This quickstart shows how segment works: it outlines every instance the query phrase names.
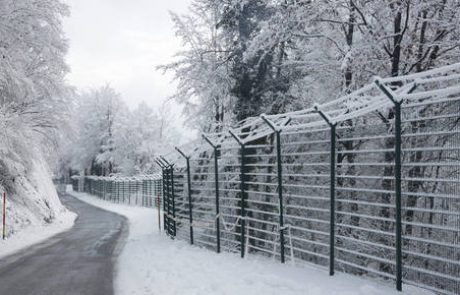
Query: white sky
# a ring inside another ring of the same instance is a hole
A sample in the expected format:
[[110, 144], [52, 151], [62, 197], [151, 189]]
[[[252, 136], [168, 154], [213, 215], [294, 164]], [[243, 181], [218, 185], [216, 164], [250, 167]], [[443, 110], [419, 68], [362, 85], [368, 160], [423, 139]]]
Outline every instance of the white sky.
[[[185, 13], [190, 0], [80, 0], [64, 0], [71, 8], [71, 16], [65, 19], [64, 26], [67, 37], [70, 41], [70, 48], [67, 59], [72, 71], [68, 76], [69, 83], [81, 89], [101, 86], [108, 84], [117, 90], [131, 108], [143, 101], [154, 107], [161, 105], [166, 98], [174, 92], [174, 85], [171, 81], [171, 75], [166, 76], [154, 68], [158, 65], [165, 64], [172, 60], [173, 55], [180, 47], [180, 41], [175, 36], [169, 12]], [[176, 114], [181, 113], [181, 107], [172, 102], [171, 107]]]

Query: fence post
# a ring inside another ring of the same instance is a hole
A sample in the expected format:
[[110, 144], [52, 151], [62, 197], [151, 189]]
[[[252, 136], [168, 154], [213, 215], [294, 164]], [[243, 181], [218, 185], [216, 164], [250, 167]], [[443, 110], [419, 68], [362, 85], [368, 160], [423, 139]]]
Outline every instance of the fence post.
[[[161, 182], [159, 181], [161, 180], [154, 180], [154, 191], [156, 194], [157, 202], [158, 218], [159, 230], [161, 233], [161, 205], [162, 203], [160, 195], [160, 189], [159, 187]], [[163, 187], [162, 184], [161, 186]]]
[[163, 169], [163, 193], [164, 191], [163, 198], [163, 204], [164, 230], [165, 230], [168, 235], [169, 233], [169, 215], [168, 217], [169, 211], [169, 196], [168, 177], [168, 170], [165, 165]]
[[317, 113], [326, 121], [330, 128], [330, 237], [329, 266], [329, 270], [330, 276], [333, 276], [335, 271], [335, 207], [336, 187], [335, 189], [336, 181], [336, 128], [337, 122], [334, 122], [329, 116], [319, 109], [319, 105], [315, 105], [314, 108]]
[[[136, 203], [134, 204], [139, 205], [139, 185], [141, 188], [141, 193], [142, 191], [142, 182], [138, 179], [136, 179]], [[142, 199], [142, 196], [141, 197]]]
[[246, 178], [245, 171], [245, 143], [231, 130], [229, 130], [230, 135], [235, 139], [240, 146], [241, 159], [240, 174], [240, 178], [241, 200], [241, 227], [241, 242], [240, 240], [241, 246], [241, 258], [244, 258], [245, 252], [245, 223], [246, 219], [245, 204], [245, 196], [246, 192], [245, 191], [245, 176]]
[[101, 180], [102, 186], [102, 196], [103, 200], [106, 200], [106, 180], [104, 179]]
[[186, 156], [180, 149], [176, 147], [176, 150], [186, 159], [186, 163], [187, 183], [188, 200], [189, 204], [189, 220], [190, 226], [189, 224], [190, 238], [190, 244], [194, 245], [193, 228], [193, 221], [192, 206], [191, 185], [190, 163], [190, 156]]
[[176, 219], [175, 208], [175, 200], [174, 179], [174, 164], [169, 163], [164, 157], [160, 157], [169, 167], [169, 173], [168, 175], [170, 179], [169, 185], [170, 183], [170, 200], [167, 202], [171, 204], [170, 205], [172, 213], [172, 232], [171, 234], [173, 238], [176, 236], [176, 222], [175, 217]]
[[167, 229], [167, 225], [166, 227], [167, 222], [166, 209], [166, 168], [164, 164], [158, 159], [156, 161], [158, 165], [159, 165], [162, 171], [162, 188], [163, 208], [163, 229], [166, 233]]
[[170, 235], [170, 221], [169, 217], [170, 209], [170, 203], [169, 184], [169, 170], [166, 165], [164, 169], [165, 173], [164, 178], [165, 189], [164, 202], [164, 206], [165, 210], [164, 211], [165, 229], [168, 235]]
[[118, 179], [115, 180], [116, 185], [116, 189], [117, 203], [120, 203], [120, 183]]
[[113, 180], [109, 179], [107, 181], [107, 187], [108, 197], [111, 202], [113, 201], [112, 192], [112, 181]]
[[173, 218], [173, 237], [176, 237], [176, 219], [175, 221], [176, 216], [175, 211], [175, 196], [174, 177], [174, 165], [171, 165], [170, 168], [171, 189], [172, 208]]
[[[381, 82], [380, 78], [376, 78], [375, 83], [388, 99], [389, 98], [394, 105], [395, 125], [395, 169], [394, 173], [395, 181], [395, 203], [396, 212], [395, 216], [396, 232], [395, 244], [396, 256], [396, 287], [398, 291], [402, 291], [402, 216], [401, 212], [402, 202], [401, 198], [402, 192], [402, 175], [401, 171], [402, 163], [401, 153], [402, 149], [402, 126], [401, 113], [402, 97], [399, 96]], [[415, 90], [417, 85], [414, 82], [408, 89], [406, 93], [410, 93]]]
[[220, 253], [221, 249], [220, 240], [220, 217], [219, 196], [219, 183], [218, 162], [218, 145], [214, 144], [206, 135], [202, 134], [202, 138], [213, 148], [214, 158], [214, 167], [215, 189], [215, 197], [216, 219], [216, 223], [217, 253]]
[[3, 224], [2, 231], [2, 237], [4, 241], [6, 238], [6, 192], [4, 192], [3, 195], [3, 203], [2, 214], [3, 212], [2, 221], [2, 226]]
[[146, 205], [146, 200], [147, 184], [146, 180], [143, 177], [141, 180], [141, 206], [146, 207], [148, 207], [148, 205]]
[[126, 183], [126, 179], [123, 179], [122, 184], [122, 203], [125, 204], [125, 199]]
[[132, 184], [132, 179], [130, 178], [127, 179], [128, 185], [128, 205], [131, 205], [131, 196], [133, 184], [132, 186], [131, 182]]
[[[279, 223], [280, 245], [280, 251], [281, 263], [285, 263], [285, 239], [284, 232], [285, 234], [284, 221], [283, 193], [282, 180], [282, 174], [281, 139], [281, 135], [282, 129], [276, 126], [273, 122], [266, 118], [266, 114], [262, 114], [260, 117], [273, 131], [276, 137], [277, 168], [278, 191], [279, 203]], [[291, 120], [289, 118], [281, 125], [286, 126]]]

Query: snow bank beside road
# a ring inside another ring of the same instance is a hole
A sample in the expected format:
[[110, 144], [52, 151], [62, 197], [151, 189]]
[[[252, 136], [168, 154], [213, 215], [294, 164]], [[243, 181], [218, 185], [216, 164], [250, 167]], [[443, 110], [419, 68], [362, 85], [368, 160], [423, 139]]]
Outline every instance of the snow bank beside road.
[[129, 236], [118, 261], [115, 288], [117, 294], [146, 295], [157, 294], [176, 295], [222, 295], [231, 294], [260, 295], [280, 295], [330, 295], [334, 294], [347, 295], [432, 294], [404, 285], [405, 293], [396, 292], [392, 286], [385, 285], [345, 274], [338, 273], [335, 277], [329, 277], [326, 270], [313, 267], [296, 267], [289, 265], [282, 265], [278, 262], [255, 256], [250, 256], [243, 260], [238, 255], [226, 253], [217, 254], [205, 249], [191, 246], [185, 241], [172, 240], [162, 234], [158, 234], [157, 212], [152, 209], [132, 207], [109, 203], [88, 195], [79, 193], [71, 193], [78, 198], [98, 207], [124, 215], [129, 219]]
[[[0, 207], [3, 206], [3, 192], [7, 190], [6, 213], [6, 228], [7, 240], [2, 240], [0, 235], [0, 258], [12, 254], [17, 251], [45, 240], [56, 234], [69, 229], [73, 226], [76, 215], [65, 208], [61, 203], [57, 194], [56, 189], [52, 181], [48, 165], [38, 151], [33, 159], [26, 160], [18, 155], [11, 152], [6, 154], [2, 154], [0, 161], [0, 193], [2, 197], [0, 201]], [[2, 152], [0, 145], [0, 153]]]
[[30, 225], [15, 235], [14, 235], [6, 240], [0, 240], [0, 258], [7, 256], [33, 245], [44, 241], [59, 233], [69, 230], [74, 224], [77, 214], [73, 212], [66, 210], [55, 218], [51, 224], [46, 223]]

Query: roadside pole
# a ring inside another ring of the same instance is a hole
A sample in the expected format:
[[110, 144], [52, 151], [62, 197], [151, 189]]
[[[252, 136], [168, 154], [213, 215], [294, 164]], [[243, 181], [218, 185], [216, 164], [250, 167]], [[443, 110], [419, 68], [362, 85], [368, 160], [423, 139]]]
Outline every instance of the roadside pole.
[[159, 194], [157, 197], [157, 204], [158, 218], [158, 222], [159, 230], [161, 233], [161, 211], [160, 207], [161, 203], [160, 199], [161, 201]]
[[3, 223], [2, 237], [4, 241], [6, 238], [6, 192], [4, 192], [3, 197], [3, 211], [2, 209], [3, 215], [3, 220], [2, 225]]

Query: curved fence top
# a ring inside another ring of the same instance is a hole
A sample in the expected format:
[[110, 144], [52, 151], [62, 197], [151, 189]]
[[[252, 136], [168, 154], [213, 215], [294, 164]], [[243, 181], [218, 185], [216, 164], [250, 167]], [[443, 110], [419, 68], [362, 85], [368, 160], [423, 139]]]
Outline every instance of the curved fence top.
[[[452, 65], [442, 67], [424, 72], [394, 77], [383, 78], [375, 77], [373, 82], [349, 94], [322, 104], [316, 104], [303, 110], [271, 115], [263, 115], [259, 117], [251, 117], [236, 123], [232, 126], [221, 126], [218, 132], [202, 134], [204, 138], [198, 139], [181, 146], [180, 150], [189, 157], [193, 157], [211, 149], [209, 142], [216, 146], [225, 145], [228, 149], [233, 146], [237, 148], [242, 144], [246, 144], [272, 134], [274, 128], [286, 132], [304, 132], [310, 130], [317, 130], [329, 128], [329, 124], [339, 124], [348, 120], [357, 118], [376, 111], [385, 111], [391, 109], [396, 102], [407, 103], [427, 103], [431, 101], [454, 100], [460, 95], [460, 62]], [[163, 157], [170, 163], [183, 163], [183, 156], [173, 151]], [[240, 144], [232, 137], [231, 132], [240, 139]], [[272, 126], [267, 125], [267, 121], [271, 122]], [[320, 111], [324, 116], [319, 116]]]

